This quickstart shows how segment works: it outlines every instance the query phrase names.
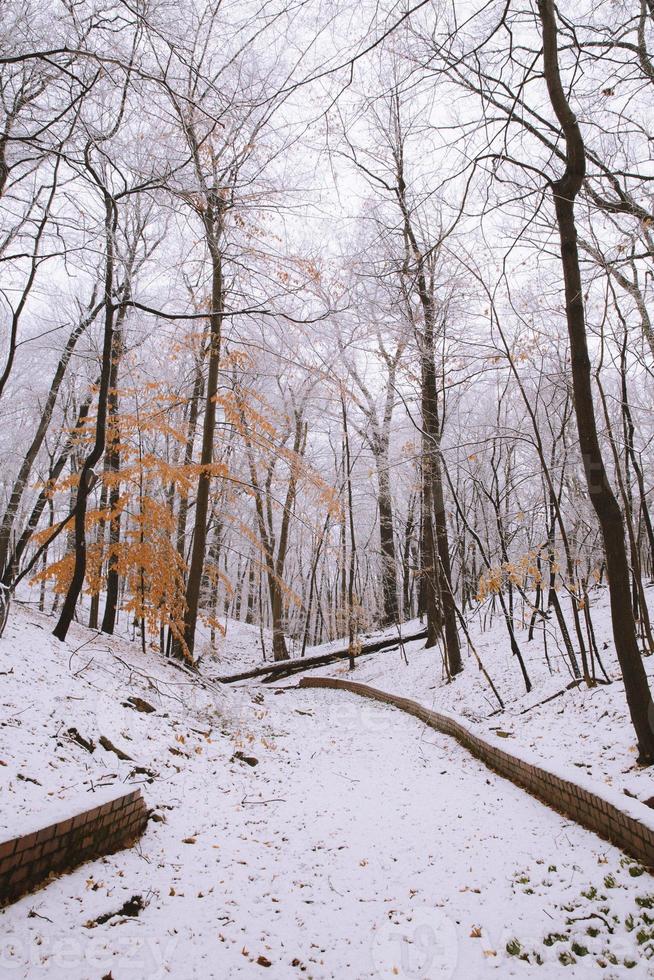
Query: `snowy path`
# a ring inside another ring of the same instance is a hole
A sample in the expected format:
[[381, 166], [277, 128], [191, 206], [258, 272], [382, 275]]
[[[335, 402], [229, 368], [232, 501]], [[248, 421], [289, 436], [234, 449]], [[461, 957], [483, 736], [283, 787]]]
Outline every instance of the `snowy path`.
[[[644, 961], [628, 972], [621, 963], [636, 943], [625, 933], [609, 937], [599, 920], [584, 920], [572, 927], [591, 952], [570, 967], [559, 964], [558, 956], [571, 945], [542, 946], [547, 933], [565, 933], [565, 916], [584, 917], [602, 908], [623, 918], [636, 908], [635, 898], [654, 891], [649, 874], [631, 878], [616, 850], [491, 773], [455, 743], [395, 710], [340, 693], [266, 691], [262, 710], [269, 735], [249, 749], [260, 761], [254, 768], [238, 762], [229, 769], [207, 747], [200, 766], [190, 766], [175, 782], [146, 788], [150, 799], [168, 801], [167, 824], [150, 825], [138, 853], [123, 853], [85, 867], [8, 909], [1, 918], [0, 976], [88, 978], [214, 978], [253, 977], [289, 978], [440, 977], [529, 976], [648, 976]], [[148, 907], [135, 919], [114, 919], [90, 929], [82, 924], [101, 913], [116, 910], [135, 892], [149, 897]], [[505, 946], [515, 936], [526, 950], [537, 948], [548, 965], [539, 968], [507, 954]], [[592, 954], [606, 948], [609, 938], [621, 964], [601, 969]], [[605, 903], [602, 897], [604, 877], [611, 872], [616, 880]], [[590, 922], [602, 928], [598, 939], [585, 936]], [[581, 897], [591, 884], [601, 894]], [[560, 910], [561, 903], [578, 906], [574, 912]], [[52, 922], [27, 914], [32, 909]]]

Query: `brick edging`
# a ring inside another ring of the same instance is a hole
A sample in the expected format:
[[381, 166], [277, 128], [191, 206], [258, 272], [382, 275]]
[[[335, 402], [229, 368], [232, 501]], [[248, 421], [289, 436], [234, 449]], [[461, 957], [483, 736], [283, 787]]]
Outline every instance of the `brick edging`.
[[649, 809], [639, 801], [629, 800], [627, 805], [633, 812], [642, 806], [642, 820], [634, 812], [628, 813], [614, 801], [529, 761], [515, 756], [472, 731], [463, 721], [443, 713], [430, 710], [411, 699], [394, 695], [361, 683], [325, 677], [302, 677], [299, 688], [323, 688], [343, 690], [391, 705], [422, 720], [425, 724], [441, 733], [454, 737], [459, 743], [490, 768], [550, 806], [620, 847], [649, 869], [654, 868], [654, 823]]
[[[72, 803], [68, 815], [21, 836], [0, 841], [0, 907], [5, 906], [54, 877], [96, 857], [116, 851], [133, 843], [142, 834], [148, 819], [148, 810], [139, 788], [128, 792], [115, 792], [102, 802], [81, 812]], [[88, 796], [83, 803], [88, 804]]]

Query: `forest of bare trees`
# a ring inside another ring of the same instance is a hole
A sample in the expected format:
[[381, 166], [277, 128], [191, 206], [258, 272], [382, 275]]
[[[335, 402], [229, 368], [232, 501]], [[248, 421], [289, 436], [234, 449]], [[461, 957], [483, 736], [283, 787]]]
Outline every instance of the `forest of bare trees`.
[[532, 689], [530, 640], [541, 633], [571, 679], [592, 687], [609, 681], [593, 625], [596, 597], [608, 591], [614, 640], [641, 762], [654, 763], [654, 715], [643, 658], [654, 654], [654, 635], [644, 591], [654, 575], [653, 420], [654, 132], [654, 5], [648, 0], [588, 3], [558, 9], [552, 0], [353, 5], [336, 0], [159, 0], [4, 1], [0, 26], [0, 454], [0, 573], [5, 604], [29, 585], [61, 641], [75, 619], [109, 635], [119, 627], [166, 656], [197, 662], [231, 619], [260, 628], [263, 658], [281, 662], [325, 641], [345, 638], [352, 668], [369, 632], [423, 618], [438, 677], [477, 669], [468, 623], [501, 623], [515, 665], [515, 689]]

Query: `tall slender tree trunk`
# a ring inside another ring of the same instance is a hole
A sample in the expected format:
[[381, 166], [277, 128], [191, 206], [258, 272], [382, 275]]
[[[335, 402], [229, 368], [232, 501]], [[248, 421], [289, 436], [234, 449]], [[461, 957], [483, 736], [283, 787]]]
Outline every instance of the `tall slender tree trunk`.
[[122, 307], [118, 315], [115, 329], [108, 402], [109, 419], [105, 460], [106, 473], [110, 475], [109, 498], [109, 535], [106, 598], [101, 631], [110, 635], [114, 633], [118, 605], [119, 583], [117, 549], [120, 541], [121, 519], [118, 507], [120, 499], [120, 485], [118, 474], [120, 467], [120, 437], [118, 423], [118, 410], [119, 406], [118, 383], [120, 364], [123, 352], [123, 338], [122, 325], [127, 308]]
[[590, 499], [597, 516], [603, 536], [608, 576], [614, 641], [624, 680], [626, 697], [637, 738], [640, 763], [654, 764], [654, 714], [651, 695], [638, 646], [629, 586], [629, 570], [625, 541], [623, 516], [608, 479], [598, 437], [592, 393], [591, 365], [588, 350], [574, 208], [575, 200], [583, 183], [586, 170], [585, 147], [579, 126], [566, 97], [560, 76], [555, 6], [553, 0], [538, 0], [538, 10], [542, 26], [544, 75], [551, 103], [565, 138], [566, 150], [566, 167], [563, 176], [551, 184], [559, 233], [566, 305], [566, 315], [570, 345], [574, 400], [583, 466]]
[[419, 614], [426, 616], [427, 626], [426, 648], [436, 646], [442, 628], [441, 609], [439, 603], [439, 591], [437, 585], [437, 563], [433, 525], [432, 489], [431, 468], [426, 437], [423, 433], [422, 464], [421, 510], [420, 587]]
[[404, 619], [411, 618], [413, 610], [412, 607], [412, 595], [411, 584], [412, 580], [411, 571], [412, 548], [415, 525], [415, 495], [413, 494], [409, 497], [404, 535], [402, 582], [403, 612]]
[[53, 488], [74, 451], [76, 435], [83, 431], [92, 402], [92, 396], [88, 396], [79, 410], [74, 428], [66, 441], [62, 450], [51, 468], [45, 485], [41, 489], [23, 530], [8, 559], [2, 579], [3, 585], [17, 584], [29, 571], [33, 565], [33, 559], [28, 563], [27, 567], [18, 573], [18, 567], [33, 535], [37, 528], [45, 507], [50, 504]]
[[433, 529], [435, 541], [434, 556], [442, 611], [448, 667], [451, 677], [463, 670], [461, 655], [452, 582], [450, 554], [440, 455], [440, 428], [433, 339], [433, 315], [426, 310], [422, 357], [422, 403], [423, 425], [430, 483], [430, 494], [433, 511]]
[[[410, 263], [414, 265], [415, 285], [423, 316], [423, 327], [420, 339], [422, 424], [423, 430], [423, 556], [433, 561], [432, 575], [434, 586], [427, 584], [426, 595], [428, 643], [434, 642], [433, 603], [429, 593], [432, 587], [438, 590], [443, 619], [448, 674], [453, 677], [463, 669], [459, 640], [451, 571], [451, 564], [443, 486], [440, 446], [440, 431], [434, 343], [435, 319], [434, 280], [428, 279], [429, 263], [418, 242], [414, 228], [411, 208], [408, 201], [404, 169], [403, 146], [395, 147], [396, 179], [395, 193], [402, 216], [407, 249], [407, 270]], [[395, 96], [396, 125], [400, 130], [399, 101], [396, 91]]]
[[254, 624], [254, 608], [255, 586], [255, 562], [254, 555], [252, 555], [249, 560], [248, 586], [245, 622], [248, 626]]
[[83, 586], [86, 570], [86, 516], [88, 499], [96, 482], [94, 467], [101, 457], [104, 450], [106, 433], [107, 403], [112, 353], [115, 315], [114, 298], [115, 250], [115, 235], [117, 224], [117, 211], [115, 203], [109, 192], [104, 190], [106, 256], [105, 260], [104, 303], [105, 315], [103, 345], [97, 415], [94, 445], [85, 460], [80, 475], [74, 517], [75, 563], [72, 578], [53, 634], [63, 642], [74, 616], [76, 605]]
[[88, 314], [83, 317], [71, 333], [57, 365], [36, 432], [24, 458], [13, 485], [8, 503], [0, 527], [0, 571], [5, 570], [9, 553], [9, 546], [15, 520], [34, 464], [47, 434], [59, 391], [77, 343], [101, 310], [102, 304], [95, 304], [95, 289], [88, 308]]
[[[193, 458], [193, 450], [197, 431], [200, 403], [204, 386], [204, 382], [201, 357], [197, 364], [189, 408], [188, 420], [183, 462], [185, 470], [191, 466]], [[185, 560], [186, 556], [186, 548], [185, 543], [188, 512], [188, 497], [185, 493], [180, 498], [177, 521], [176, 538], [176, 545], [179, 553]]]
[[[212, 268], [212, 284], [211, 295], [212, 311], [209, 319], [210, 329], [205, 409], [200, 463], [201, 469], [197, 489], [192, 549], [186, 591], [186, 609], [184, 623], [184, 640], [187, 656], [193, 657], [195, 637], [199, 606], [200, 590], [204, 564], [207, 528], [207, 520], [216, 416], [216, 400], [221, 352], [223, 288], [222, 257], [215, 230], [208, 234]], [[208, 215], [206, 221], [213, 227], [214, 215]], [[221, 207], [220, 202], [216, 201], [214, 207]], [[173, 644], [179, 654], [178, 646]]]
[[354, 587], [356, 564], [356, 543], [351, 473], [352, 469], [346, 404], [343, 392], [341, 392], [341, 398], [343, 433], [343, 452], [345, 468], [345, 478], [348, 507], [348, 520], [350, 532], [350, 555], [347, 591], [348, 637], [349, 670], [355, 670], [356, 646], [356, 629], [354, 604], [355, 600]]
[[380, 547], [382, 568], [381, 572], [382, 586], [382, 620], [381, 625], [385, 627], [398, 622], [399, 617], [395, 542], [394, 533], [393, 507], [389, 475], [389, 468], [388, 451], [375, 454], [378, 477], [378, 492]]
[[[95, 532], [95, 542], [99, 552], [98, 585], [91, 596], [90, 608], [88, 624], [89, 629], [94, 630], [98, 629], [100, 601], [100, 585], [104, 560], [105, 518], [101, 516], [98, 522]], [[102, 486], [99, 504], [99, 511], [103, 516], [107, 506], [108, 486], [106, 482]], [[106, 455], [104, 469], [106, 470]]]

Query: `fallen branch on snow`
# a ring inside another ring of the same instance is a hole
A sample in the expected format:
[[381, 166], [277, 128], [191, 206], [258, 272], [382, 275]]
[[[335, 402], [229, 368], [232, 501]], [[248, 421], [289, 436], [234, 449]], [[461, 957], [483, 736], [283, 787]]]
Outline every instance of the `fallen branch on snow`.
[[132, 757], [119, 748], [114, 745], [107, 737], [103, 735], [99, 737], [99, 744], [106, 750], [112, 752], [117, 755], [118, 758], [123, 761], [135, 761]]
[[[293, 674], [317, 668], [349, 657], [349, 648], [343, 648], [338, 650], [316, 656], [268, 663], [260, 667], [232, 675], [214, 678], [218, 683], [225, 684], [258, 677], [265, 677], [264, 683], [271, 683], [276, 680], [285, 678]], [[364, 645], [356, 657], [357, 660], [362, 656], [398, 648], [401, 644], [397, 637], [388, 637]], [[427, 638], [427, 632], [425, 628], [411, 635], [402, 636], [402, 644]]]

